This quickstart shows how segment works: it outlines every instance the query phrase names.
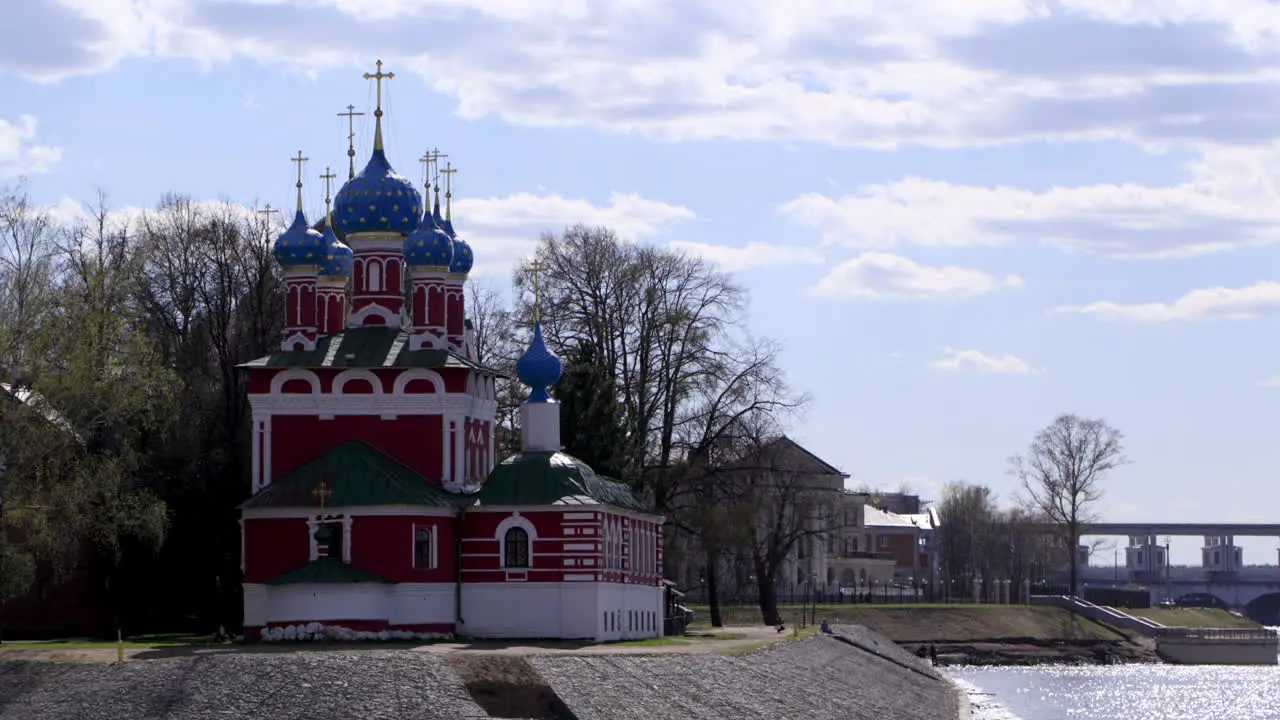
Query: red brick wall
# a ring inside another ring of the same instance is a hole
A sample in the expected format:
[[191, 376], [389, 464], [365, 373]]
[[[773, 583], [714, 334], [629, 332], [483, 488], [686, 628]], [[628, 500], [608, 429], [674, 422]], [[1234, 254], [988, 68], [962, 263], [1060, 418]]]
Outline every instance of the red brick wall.
[[260, 583], [306, 564], [310, 558], [310, 545], [309, 528], [305, 518], [250, 518], [244, 520], [244, 583]]

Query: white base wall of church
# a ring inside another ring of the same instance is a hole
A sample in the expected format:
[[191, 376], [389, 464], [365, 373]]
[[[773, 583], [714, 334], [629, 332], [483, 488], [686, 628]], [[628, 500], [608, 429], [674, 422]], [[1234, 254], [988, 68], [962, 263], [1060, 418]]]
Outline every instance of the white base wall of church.
[[462, 592], [462, 623], [459, 631], [473, 637], [517, 639], [550, 638], [603, 640], [634, 639], [660, 636], [662, 631], [663, 594], [661, 588], [607, 583], [571, 582], [567, 583], [490, 583], [464, 584]]
[[389, 611], [389, 623], [396, 626], [409, 625], [418, 625], [455, 624], [455, 584], [449, 583], [428, 584], [422, 583], [405, 583], [390, 586]]
[[642, 585], [609, 583], [600, 585], [600, 603], [595, 620], [598, 629], [597, 640], [607, 640], [638, 639], [661, 636], [663, 631], [664, 592], [662, 588]]
[[277, 623], [320, 622], [341, 620], [385, 622], [393, 626], [454, 624], [454, 585], [408, 583], [391, 585], [378, 583], [327, 584], [270, 585], [246, 584], [244, 588], [244, 625], [258, 627]]

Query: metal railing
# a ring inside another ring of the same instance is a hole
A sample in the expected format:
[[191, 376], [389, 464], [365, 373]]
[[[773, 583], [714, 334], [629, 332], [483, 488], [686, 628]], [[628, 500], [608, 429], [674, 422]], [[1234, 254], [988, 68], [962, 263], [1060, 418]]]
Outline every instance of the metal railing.
[[1179, 627], [1166, 627], [1156, 630], [1154, 636], [1158, 639], [1221, 640], [1219, 641], [1254, 640], [1277, 640], [1277, 631], [1267, 628], [1201, 628]]

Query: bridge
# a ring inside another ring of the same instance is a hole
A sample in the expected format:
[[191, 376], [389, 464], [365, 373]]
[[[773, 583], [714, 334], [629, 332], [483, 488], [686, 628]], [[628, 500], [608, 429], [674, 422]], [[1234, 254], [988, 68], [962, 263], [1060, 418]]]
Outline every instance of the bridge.
[[[1091, 587], [1124, 586], [1138, 585], [1150, 591], [1153, 602], [1161, 600], [1191, 600], [1242, 610], [1255, 619], [1270, 624], [1280, 624], [1280, 566], [1245, 565], [1242, 548], [1234, 542], [1237, 537], [1280, 537], [1280, 523], [1219, 523], [1099, 522], [1082, 528], [1081, 537], [1124, 536], [1130, 541], [1123, 550], [1124, 558], [1122, 567], [1088, 566], [1088, 546], [1081, 545], [1082, 581]], [[1202, 561], [1199, 567], [1169, 567], [1168, 547], [1159, 540], [1163, 537], [1182, 537], [1203, 536]]]
[[1190, 536], [1223, 537], [1237, 536], [1246, 537], [1263, 537], [1272, 536], [1280, 538], [1280, 524], [1254, 523], [1175, 523], [1125, 522], [1123, 523], [1096, 523], [1084, 526], [1081, 534], [1089, 536]]

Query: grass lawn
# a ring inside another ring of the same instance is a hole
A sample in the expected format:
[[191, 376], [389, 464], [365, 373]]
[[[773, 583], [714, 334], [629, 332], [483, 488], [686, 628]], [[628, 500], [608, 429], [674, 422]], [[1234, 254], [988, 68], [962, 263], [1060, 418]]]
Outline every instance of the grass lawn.
[[[863, 625], [899, 643], [933, 642], [979, 642], [1018, 638], [1030, 638], [1040, 640], [1121, 640], [1124, 636], [1110, 629], [1059, 608], [1023, 605], [906, 603], [902, 604], [834, 604], [817, 606], [817, 623], [827, 618], [830, 622]], [[761, 624], [759, 609], [749, 605], [723, 608], [725, 624]], [[802, 608], [796, 606], [780, 606], [779, 611], [789, 626], [798, 624]], [[709, 622], [707, 606], [694, 606], [698, 624]]]
[[652, 646], [656, 647], [667, 646], [686, 646], [704, 642], [708, 642], [732, 640], [740, 640], [747, 636], [741, 633], [725, 632], [705, 632], [693, 631], [685, 635], [679, 636], [665, 636], [638, 640], [618, 641], [605, 643], [610, 646], [629, 647], [633, 646], [642, 647]]
[[1239, 617], [1224, 610], [1213, 608], [1149, 608], [1145, 609], [1120, 610], [1129, 614], [1146, 618], [1167, 626], [1176, 627], [1211, 628], [1246, 628], [1259, 627], [1258, 623], [1246, 618]]
[[[4, 640], [0, 645], [1, 650], [41, 650], [45, 651], [107, 649], [116, 648], [117, 642], [113, 640], [102, 640], [86, 638], [61, 638], [48, 640]], [[200, 636], [180, 634], [137, 635], [126, 639], [122, 642], [126, 649], [154, 649], [161, 648], [215, 646], [211, 636]]]

